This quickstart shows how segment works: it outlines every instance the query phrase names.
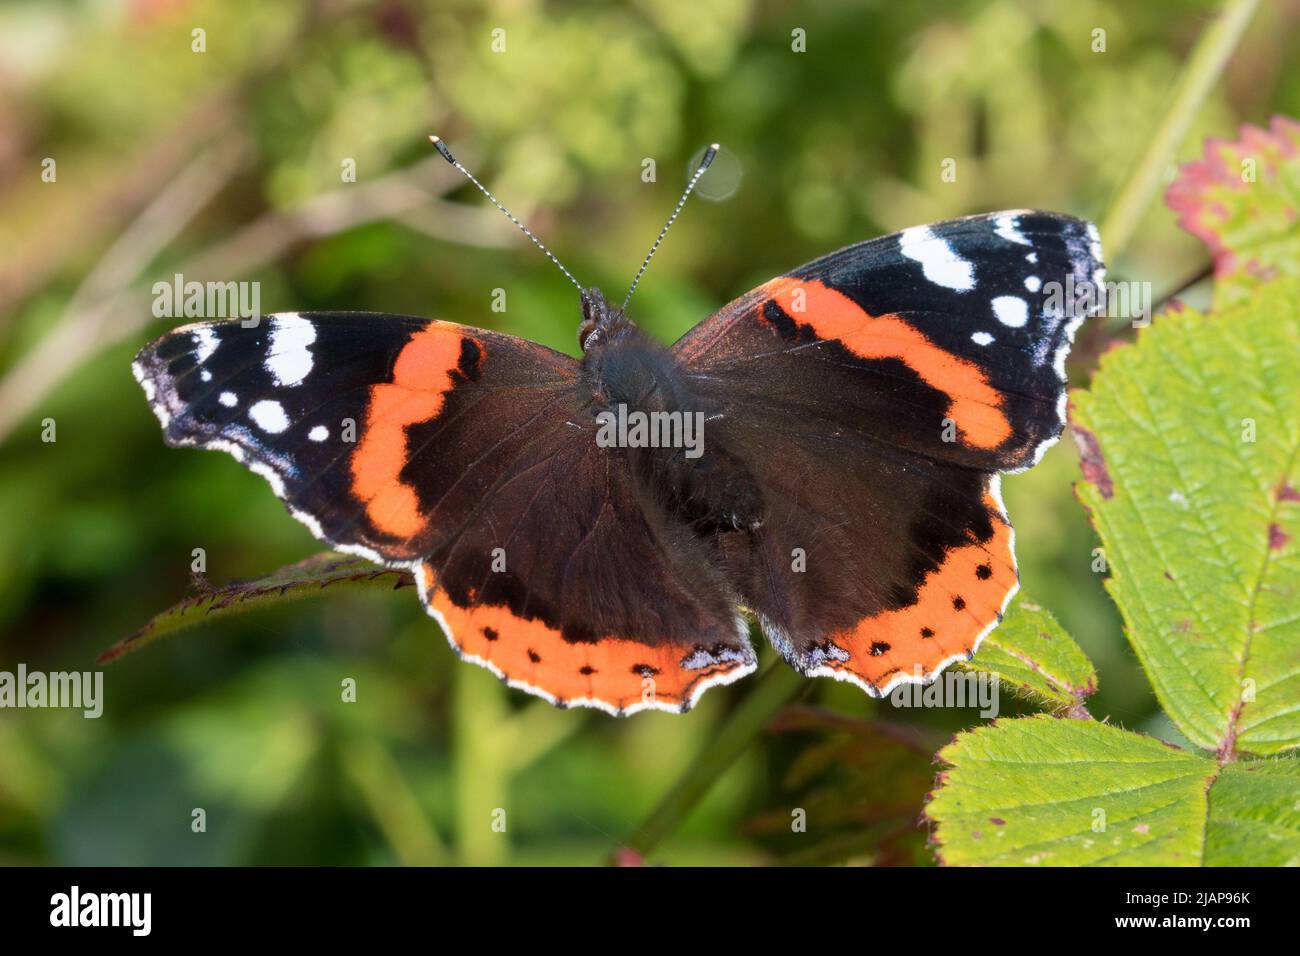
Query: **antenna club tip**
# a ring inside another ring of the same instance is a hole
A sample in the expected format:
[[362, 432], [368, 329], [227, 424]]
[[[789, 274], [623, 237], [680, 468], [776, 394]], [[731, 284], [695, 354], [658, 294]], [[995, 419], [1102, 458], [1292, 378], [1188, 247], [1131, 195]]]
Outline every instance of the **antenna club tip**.
[[431, 134], [428, 138], [431, 143], [445, 160], [452, 165], [456, 165], [456, 160], [439, 136]]
[[719, 143], [712, 143], [706, 150], [701, 160], [699, 168], [702, 171], [708, 168], [716, 157], [720, 148]]

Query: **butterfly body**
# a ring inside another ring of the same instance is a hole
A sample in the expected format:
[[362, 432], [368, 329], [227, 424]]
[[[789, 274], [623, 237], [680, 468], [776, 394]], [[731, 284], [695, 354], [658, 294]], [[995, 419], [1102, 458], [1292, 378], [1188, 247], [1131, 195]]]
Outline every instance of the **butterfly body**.
[[596, 290], [583, 290], [578, 359], [493, 331], [414, 317], [336, 313], [277, 314], [254, 329], [223, 321], [178, 329], [142, 350], [134, 367], [170, 443], [224, 449], [267, 477], [294, 514], [333, 547], [413, 571], [425, 604], [460, 655], [557, 704], [595, 706], [613, 713], [687, 709], [705, 689], [752, 672], [757, 662], [741, 607], [751, 612], [781, 656], [802, 673], [850, 681], [877, 695], [907, 680], [924, 680], [975, 651], [1018, 587], [1012, 530], [1000, 497], [999, 473], [1029, 468], [1058, 436], [1064, 420], [1064, 356], [1087, 311], [1058, 290], [1100, 283], [1103, 271], [1095, 228], [1069, 216], [1020, 211], [934, 224], [852, 246], [776, 278], [724, 307], [668, 347], [653, 340]]

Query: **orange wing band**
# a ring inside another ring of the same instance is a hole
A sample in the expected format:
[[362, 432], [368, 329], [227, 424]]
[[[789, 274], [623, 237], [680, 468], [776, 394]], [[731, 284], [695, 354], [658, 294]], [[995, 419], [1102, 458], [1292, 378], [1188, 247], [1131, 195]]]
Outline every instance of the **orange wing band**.
[[994, 496], [986, 494], [985, 501], [993, 517], [994, 535], [990, 540], [949, 549], [940, 567], [925, 578], [915, 604], [864, 619], [853, 629], [830, 635], [831, 640], [849, 653], [846, 661], [828, 660], [827, 666], [850, 673], [880, 692], [901, 679], [917, 680], [929, 677], [949, 661], [971, 655], [984, 633], [999, 620], [1005, 604], [1018, 587], [1011, 528]]
[[620, 715], [648, 708], [679, 711], [688, 709], [707, 686], [729, 682], [754, 670], [753, 656], [721, 661], [702, 654], [699, 667], [688, 666], [694, 649], [680, 643], [647, 644], [637, 641], [609, 637], [595, 642], [571, 642], [541, 621], [518, 617], [507, 608], [491, 606], [459, 607], [436, 585], [433, 570], [427, 564], [420, 567], [421, 589], [449, 639], [462, 655], [491, 670], [513, 686], [520, 686], [562, 705], [596, 706]]
[[455, 384], [453, 374], [459, 366], [464, 333], [456, 327], [435, 322], [411, 337], [396, 359], [391, 383], [379, 384], [372, 389], [364, 429], [351, 463], [354, 495], [366, 504], [366, 515], [377, 530], [395, 537], [408, 538], [417, 535], [426, 525], [415, 490], [401, 481], [400, 474], [407, 461], [406, 426], [430, 420], [440, 414], [446, 395]]
[[1002, 396], [975, 364], [952, 354], [930, 341], [925, 335], [895, 315], [872, 316], [845, 295], [819, 281], [780, 276], [761, 287], [761, 291], [777, 303], [796, 323], [810, 327], [819, 338], [837, 341], [854, 354], [865, 359], [898, 359], [904, 361], [925, 383], [950, 397], [950, 414], [966, 444], [984, 449], [995, 449], [1013, 435], [1013, 428], [1003, 409]]

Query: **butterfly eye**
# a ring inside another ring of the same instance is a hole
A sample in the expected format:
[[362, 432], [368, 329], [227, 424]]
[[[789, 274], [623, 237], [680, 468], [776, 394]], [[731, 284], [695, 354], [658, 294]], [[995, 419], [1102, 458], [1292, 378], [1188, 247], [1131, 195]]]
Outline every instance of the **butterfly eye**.
[[600, 326], [597, 319], [593, 318], [582, 322], [578, 328], [578, 341], [583, 351], [587, 351], [603, 339], [604, 331]]

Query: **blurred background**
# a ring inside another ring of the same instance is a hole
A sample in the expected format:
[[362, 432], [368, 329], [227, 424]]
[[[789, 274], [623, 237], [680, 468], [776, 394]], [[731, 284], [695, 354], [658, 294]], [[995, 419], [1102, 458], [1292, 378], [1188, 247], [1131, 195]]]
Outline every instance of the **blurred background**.
[[[262, 310], [367, 309], [426, 315], [499, 329], [576, 354], [577, 297], [567, 281], [428, 148], [433, 131], [587, 284], [624, 290], [707, 142], [725, 147], [641, 285], [633, 317], [668, 342], [723, 303], [775, 274], [840, 246], [930, 220], [1008, 207], [1042, 207], [1100, 219], [1163, 116], [1183, 61], [1219, 5], [1198, 0], [779, 3], [750, 0], [644, 0], [615, 7], [606, 3], [187, 0], [8, 1], [0, 9], [0, 669], [89, 670], [99, 652], [191, 592], [192, 549], [204, 548], [211, 582], [257, 577], [321, 550], [264, 485], [227, 456], [167, 448], [128, 366], [136, 349], [174, 323], [151, 316], [152, 283], [171, 279], [259, 281]], [[558, 712], [456, 659], [410, 590], [332, 593], [233, 618], [159, 642], [108, 667], [102, 719], [59, 710], [0, 711], [0, 864], [600, 863], [667, 791], [755, 680], [712, 691], [689, 716]], [[900, 711], [844, 685], [820, 680], [753, 743], [650, 859], [670, 863], [931, 863], [918, 817], [935, 771], [931, 755], [956, 731], [980, 720], [975, 710]], [[1096, 541], [1072, 492], [1077, 454], [1068, 440], [1003, 487], [1017, 530], [1024, 593], [1052, 610], [1098, 665], [1094, 715], [1173, 740], [1092, 565]], [[1228, 67], [1177, 150], [1178, 161], [1199, 155], [1202, 138], [1300, 109], [1296, 1], [1261, 3]], [[1154, 200], [1111, 275], [1152, 282], [1157, 298], [1203, 268], [1207, 256]], [[1085, 384], [1091, 357], [1083, 347], [1071, 378]], [[792, 808], [808, 810], [807, 833], [791, 833]], [[357, 702], [340, 701], [340, 681], [357, 680]], [[507, 311], [491, 311], [494, 288], [506, 289]], [[206, 811], [207, 832], [192, 832], [193, 809]]]

